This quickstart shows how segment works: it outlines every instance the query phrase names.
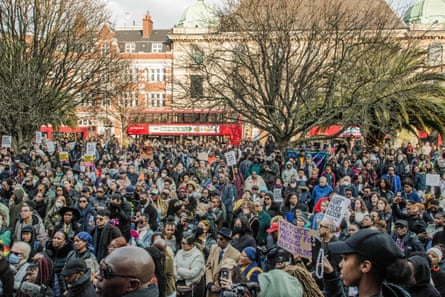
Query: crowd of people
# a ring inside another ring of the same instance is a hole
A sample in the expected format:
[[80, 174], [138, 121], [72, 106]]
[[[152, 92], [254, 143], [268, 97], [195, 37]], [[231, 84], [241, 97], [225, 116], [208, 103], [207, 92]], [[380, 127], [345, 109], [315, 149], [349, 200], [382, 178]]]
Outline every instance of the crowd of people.
[[[191, 141], [174, 144], [156, 140], [135, 142], [122, 149], [115, 139], [105, 143], [94, 140], [72, 142], [65, 138], [57, 141], [55, 150], [49, 151], [45, 143], [22, 147], [19, 152], [11, 148], [0, 150], [0, 276], [2, 296], [100, 296], [105, 297], [138, 296], [183, 297], [260, 295], [277, 297], [282, 296], [445, 296], [445, 211], [445, 149], [426, 143], [415, 145], [405, 143], [396, 148], [388, 144], [382, 147], [369, 148], [354, 140], [314, 148], [306, 145], [290, 150], [280, 147], [268, 136], [266, 143], [246, 142], [237, 147], [211, 140], [206, 143]], [[278, 246], [280, 220], [285, 220], [298, 227], [316, 230], [320, 234], [312, 239], [312, 259], [293, 254]], [[340, 195], [352, 201], [339, 226], [325, 215], [333, 195]], [[315, 160], [316, 153], [325, 157]], [[91, 142], [96, 147], [91, 155]]]

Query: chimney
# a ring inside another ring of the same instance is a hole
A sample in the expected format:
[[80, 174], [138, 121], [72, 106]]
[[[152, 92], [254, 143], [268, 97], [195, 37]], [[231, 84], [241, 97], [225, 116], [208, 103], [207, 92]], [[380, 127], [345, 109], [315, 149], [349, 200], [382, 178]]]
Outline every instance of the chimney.
[[149, 38], [152, 32], [153, 28], [153, 22], [151, 17], [149, 14], [149, 12], [148, 12], [144, 15], [143, 22], [143, 38]]

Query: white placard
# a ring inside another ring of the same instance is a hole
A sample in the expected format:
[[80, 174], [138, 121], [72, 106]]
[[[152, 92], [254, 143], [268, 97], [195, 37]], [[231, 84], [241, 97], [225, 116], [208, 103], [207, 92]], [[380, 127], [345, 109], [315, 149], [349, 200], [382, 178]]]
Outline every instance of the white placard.
[[55, 142], [53, 141], [47, 140], [46, 143], [47, 148], [49, 153], [52, 154], [54, 153], [56, 149]]
[[36, 142], [37, 144], [41, 144], [42, 142], [42, 132], [38, 131], [36, 131], [35, 136]]
[[86, 151], [86, 155], [93, 156], [95, 155], [96, 151], [96, 142], [88, 142], [87, 144]]
[[234, 151], [230, 151], [224, 154], [225, 156], [227, 166], [236, 166], [237, 162], [236, 161], [236, 156]]
[[336, 226], [340, 226], [342, 219], [344, 218], [349, 206], [351, 202], [348, 198], [338, 195], [334, 195], [329, 202], [328, 208], [325, 214], [325, 217], [335, 222]]
[[438, 174], [426, 174], [426, 185], [429, 186], [439, 186], [440, 180], [440, 175]]
[[12, 144], [12, 136], [7, 135], [3, 135], [2, 138], [2, 147], [9, 148], [11, 148]]
[[282, 202], [283, 198], [282, 200], [282, 189], [280, 188], [275, 188], [273, 191], [273, 198], [274, 202]]

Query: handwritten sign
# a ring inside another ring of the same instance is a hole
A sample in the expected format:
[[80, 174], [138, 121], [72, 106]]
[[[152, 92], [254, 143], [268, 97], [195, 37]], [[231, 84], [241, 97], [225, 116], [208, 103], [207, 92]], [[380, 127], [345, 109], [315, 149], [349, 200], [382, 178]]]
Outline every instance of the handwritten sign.
[[7, 148], [11, 148], [12, 144], [12, 136], [4, 135], [2, 137], [2, 147]]
[[440, 180], [440, 175], [438, 174], [426, 174], [426, 185], [429, 186], [439, 186]]
[[59, 155], [59, 160], [62, 161], [69, 161], [69, 156], [68, 152], [60, 152]]
[[226, 160], [227, 166], [236, 166], [237, 162], [236, 161], [236, 156], [234, 151], [230, 151], [224, 154]]
[[279, 235], [277, 245], [293, 254], [310, 259], [312, 256], [312, 236], [317, 236], [317, 232], [314, 230], [306, 228], [298, 227], [286, 221], [282, 220], [279, 223]]
[[35, 139], [37, 144], [41, 144], [42, 142], [42, 132], [38, 131], [35, 133]]
[[95, 155], [96, 151], [96, 142], [88, 142], [86, 148], [86, 155], [93, 156]]
[[329, 203], [328, 208], [325, 214], [325, 217], [330, 219], [335, 222], [336, 226], [340, 226], [341, 222], [345, 215], [349, 206], [351, 201], [347, 198], [339, 195], [334, 195], [331, 199]]
[[280, 188], [275, 188], [273, 191], [273, 198], [274, 202], [282, 202], [283, 198], [282, 200], [282, 189]]

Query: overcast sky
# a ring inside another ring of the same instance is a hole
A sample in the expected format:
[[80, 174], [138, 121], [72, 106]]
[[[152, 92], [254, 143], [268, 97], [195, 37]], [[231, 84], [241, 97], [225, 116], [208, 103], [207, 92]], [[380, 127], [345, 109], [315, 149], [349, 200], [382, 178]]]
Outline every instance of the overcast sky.
[[[189, 6], [196, 2], [198, 0], [106, 0], [113, 15], [113, 23], [119, 26], [130, 26], [134, 25], [139, 26], [141, 25], [143, 16], [146, 11], [149, 11], [153, 19], [155, 29], [169, 29], [178, 23], [183, 11]], [[419, 0], [387, 0], [395, 4], [393, 6], [398, 10], [405, 9], [409, 5], [418, 1]], [[220, 4], [224, 1], [222, 0], [203, 0], [208, 4], [212, 6]]]

